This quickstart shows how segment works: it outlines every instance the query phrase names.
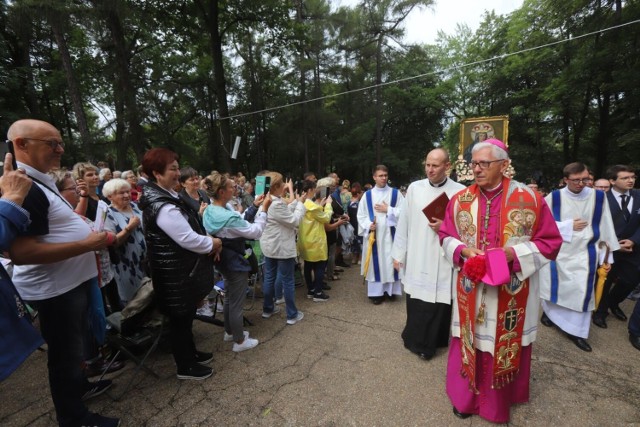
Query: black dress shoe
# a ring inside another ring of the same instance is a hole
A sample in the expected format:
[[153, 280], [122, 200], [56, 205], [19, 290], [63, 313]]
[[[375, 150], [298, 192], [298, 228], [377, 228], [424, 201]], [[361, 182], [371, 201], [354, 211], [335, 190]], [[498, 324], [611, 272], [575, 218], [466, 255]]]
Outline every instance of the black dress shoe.
[[612, 307], [610, 309], [613, 316], [622, 321], [626, 321], [627, 319], [627, 317], [623, 311], [618, 307]]
[[454, 405], [453, 410], [453, 412], [455, 416], [462, 419], [466, 419], [472, 416], [474, 414], [467, 413], [463, 413], [457, 410]]
[[433, 358], [433, 354], [431, 354], [423, 352], [418, 352], [420, 353], [417, 353], [420, 358], [421, 359], [427, 361], [431, 360]]
[[592, 320], [593, 324], [601, 328], [605, 329], [607, 328], [607, 324], [605, 318], [601, 317], [602, 316], [593, 315]]
[[638, 350], [640, 350], [640, 336], [635, 336], [631, 334], [629, 334], [629, 340], [632, 345]]
[[547, 327], [551, 327], [555, 326], [555, 325], [547, 315], [543, 312], [541, 319], [541, 323], [545, 326]]
[[591, 346], [588, 343], [585, 339], [578, 337], [570, 335], [569, 336], [569, 337], [574, 343], [577, 347], [586, 352], [591, 352], [592, 350]]
[[384, 298], [385, 297], [370, 297], [371, 300], [374, 305], [379, 305], [383, 302]]
[[389, 295], [391, 296], [387, 296], [388, 300], [391, 301], [395, 301], [396, 299], [396, 295]]

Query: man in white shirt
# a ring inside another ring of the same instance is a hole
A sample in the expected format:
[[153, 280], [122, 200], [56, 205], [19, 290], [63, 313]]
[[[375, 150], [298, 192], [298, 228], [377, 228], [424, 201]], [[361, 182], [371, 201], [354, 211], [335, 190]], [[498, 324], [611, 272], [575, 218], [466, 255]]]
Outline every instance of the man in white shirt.
[[[396, 225], [402, 203], [404, 198], [398, 190], [387, 185], [388, 177], [388, 168], [383, 165], [376, 165], [372, 176], [376, 184], [371, 190], [365, 192], [359, 205], [357, 215], [359, 228], [358, 232], [363, 238], [364, 245], [361, 274], [365, 276], [368, 284], [368, 295], [374, 304], [379, 304], [385, 299], [385, 294], [391, 300], [402, 293], [398, 272], [394, 269], [391, 254]], [[369, 255], [368, 244], [369, 234], [375, 230], [375, 241]], [[371, 257], [368, 270], [364, 271], [365, 262], [367, 255]]]
[[30, 213], [31, 222], [28, 227], [12, 244], [10, 250], [11, 257], [15, 264], [13, 281], [22, 298], [35, 306], [39, 313], [42, 335], [48, 345], [48, 365], [50, 386], [59, 426], [95, 425], [100, 426], [117, 426], [120, 420], [90, 413], [82, 401], [106, 390], [112, 383], [107, 379], [92, 384], [88, 382], [81, 369], [84, 335], [89, 323], [86, 318], [91, 287], [97, 279], [97, 266], [95, 252], [107, 246], [107, 233], [94, 233], [86, 223], [61, 196], [48, 172], [59, 167], [64, 148], [60, 132], [51, 124], [37, 120], [19, 120], [10, 126], [7, 137], [13, 142], [18, 167], [26, 172], [34, 182], [22, 206]]
[[606, 319], [609, 311], [618, 319], [622, 321], [628, 320], [625, 314], [618, 305], [624, 301], [637, 284], [640, 273], [640, 251], [637, 246], [640, 242], [640, 190], [633, 188], [636, 181], [636, 175], [634, 169], [625, 165], [615, 165], [607, 170], [606, 175], [609, 179], [612, 187], [607, 196], [609, 206], [620, 248], [613, 255], [615, 261], [604, 285], [603, 296], [599, 306], [593, 317], [593, 322], [597, 327], [607, 328]]
[[443, 219], [434, 218], [428, 219], [423, 212], [424, 208], [445, 192], [449, 199], [465, 186], [447, 178], [446, 173], [451, 166], [448, 152], [440, 147], [428, 152], [425, 162], [426, 179], [414, 182], [409, 186], [399, 217], [392, 252], [394, 268], [399, 271], [406, 295], [407, 319], [402, 335], [404, 346], [424, 360], [429, 360], [434, 356], [437, 347], [447, 347], [451, 316], [451, 307], [453, 276], [453, 267], [449, 261], [445, 259], [439, 243], [438, 232]]
[[[613, 252], [619, 248], [605, 193], [587, 186], [591, 181], [588, 170], [584, 164], [576, 162], [566, 165], [563, 171], [565, 187], [548, 195], [546, 199], [563, 239], [563, 243], [556, 260], [544, 266], [540, 275], [540, 294], [542, 301], [543, 314], [541, 320], [542, 324], [549, 327], [556, 325], [567, 334], [577, 347], [584, 351], [591, 352], [591, 347], [587, 341], [590, 325], [591, 313], [595, 308], [594, 287], [597, 276], [596, 271], [600, 262], [601, 242], [607, 243]], [[609, 263], [613, 260], [610, 255]]]

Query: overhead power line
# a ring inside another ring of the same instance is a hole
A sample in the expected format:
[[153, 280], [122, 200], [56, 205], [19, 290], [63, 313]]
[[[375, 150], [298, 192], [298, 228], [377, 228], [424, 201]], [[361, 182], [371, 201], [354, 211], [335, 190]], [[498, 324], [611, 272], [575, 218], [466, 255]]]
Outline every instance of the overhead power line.
[[306, 100], [299, 101], [249, 112], [241, 113], [219, 118], [216, 120], [229, 120], [272, 111], [278, 110], [295, 106], [338, 97], [349, 94], [361, 92], [377, 88], [414, 80], [429, 76], [450, 72], [506, 58], [541, 49], [566, 43], [635, 24], [640, 23], [640, 18], [629, 22], [598, 30], [577, 36], [571, 36], [565, 39], [559, 40], [545, 44], [520, 50], [515, 52], [498, 55], [490, 58], [476, 61], [448, 68], [443, 70], [430, 72], [378, 84], [327, 95]]

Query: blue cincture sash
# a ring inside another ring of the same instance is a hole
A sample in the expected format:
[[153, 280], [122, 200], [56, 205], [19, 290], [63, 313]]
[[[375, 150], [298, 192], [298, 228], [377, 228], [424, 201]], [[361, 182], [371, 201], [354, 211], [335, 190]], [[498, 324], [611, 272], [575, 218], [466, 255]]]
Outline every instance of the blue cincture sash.
[[[374, 278], [377, 283], [381, 281], [379, 264], [377, 244], [377, 238], [372, 247], [372, 253], [374, 274]], [[373, 222], [375, 217], [373, 208], [371, 190], [370, 190], [365, 193], [365, 195], [367, 202], [368, 213], [370, 221]], [[396, 188], [392, 188], [391, 207], [396, 207], [398, 196], [398, 191]], [[390, 230], [392, 241], [394, 240], [395, 236], [396, 227], [392, 226]], [[398, 282], [399, 278], [398, 271], [394, 269], [394, 280]], [[365, 278], [368, 272], [364, 272]]]

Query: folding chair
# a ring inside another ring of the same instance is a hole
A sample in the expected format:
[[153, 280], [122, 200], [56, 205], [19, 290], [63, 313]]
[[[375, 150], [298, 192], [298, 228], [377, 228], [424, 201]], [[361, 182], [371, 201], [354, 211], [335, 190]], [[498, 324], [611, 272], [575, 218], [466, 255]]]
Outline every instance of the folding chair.
[[[143, 370], [156, 378], [160, 378], [158, 374], [144, 364], [157, 347], [165, 331], [166, 318], [156, 312], [153, 302], [153, 290], [151, 280], [147, 278], [134, 297], [121, 312], [113, 313], [107, 317], [107, 322], [110, 327], [110, 331], [106, 337], [107, 344], [116, 351], [100, 377], [101, 380], [120, 354], [124, 354], [137, 365], [120, 395], [113, 399], [117, 401], [123, 397], [132, 385], [133, 380], [139, 371]], [[139, 355], [133, 349], [144, 349]]]

